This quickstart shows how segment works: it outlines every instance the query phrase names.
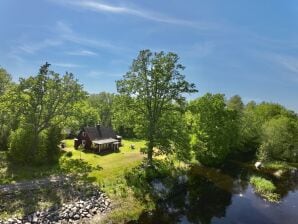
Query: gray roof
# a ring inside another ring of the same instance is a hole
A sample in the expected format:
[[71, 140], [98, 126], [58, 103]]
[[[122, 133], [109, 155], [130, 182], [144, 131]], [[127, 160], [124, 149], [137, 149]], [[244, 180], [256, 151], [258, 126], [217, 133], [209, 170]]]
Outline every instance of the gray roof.
[[115, 133], [112, 129], [113, 128], [99, 126], [95, 127], [86, 127], [82, 129], [87, 133], [91, 141], [97, 140], [108, 139], [116, 139], [117, 137]]
[[110, 138], [111, 139], [107, 139], [97, 140], [92, 141], [92, 143], [100, 145], [102, 144], [106, 144], [118, 142], [118, 140]]

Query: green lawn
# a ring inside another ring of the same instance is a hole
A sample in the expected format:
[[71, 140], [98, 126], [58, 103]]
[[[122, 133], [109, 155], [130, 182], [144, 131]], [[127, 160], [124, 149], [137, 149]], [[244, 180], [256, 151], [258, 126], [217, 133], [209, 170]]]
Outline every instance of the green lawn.
[[[98, 183], [99, 182], [113, 180], [118, 177], [122, 176], [125, 170], [129, 169], [139, 164], [143, 160], [144, 155], [140, 153], [140, 148], [145, 147], [145, 141], [135, 140], [123, 140], [122, 142], [123, 146], [122, 146], [117, 154], [113, 152], [109, 154], [104, 155], [100, 155], [88, 152], [86, 153], [82, 151], [74, 149], [73, 144], [73, 140], [65, 140], [66, 146], [66, 151], [71, 151], [73, 155], [72, 155], [71, 159], [81, 159], [89, 164], [95, 168], [90, 173], [90, 177], [94, 177]], [[135, 144], [135, 149], [130, 149], [131, 144]]]
[[[73, 152], [71, 157], [62, 156], [60, 159], [58, 164], [50, 166], [46, 165], [38, 167], [24, 166], [8, 163], [7, 161], [5, 152], [0, 152], [0, 184], [11, 183], [23, 180], [29, 180], [67, 172], [75, 173], [77, 170], [76, 163], [70, 164], [72, 161], [81, 159], [86, 164], [90, 165], [91, 169], [89, 169], [89, 176], [94, 178], [96, 182], [100, 183], [103, 181], [107, 181], [112, 180], [122, 175], [125, 170], [138, 165], [141, 161], [144, 155], [140, 153], [140, 148], [145, 146], [145, 141], [137, 140], [123, 140], [123, 145], [118, 153], [111, 152], [111, 153], [104, 155], [100, 155], [89, 152], [82, 152], [79, 150], [75, 150], [73, 146], [73, 140], [64, 140], [66, 147], [65, 151]], [[135, 149], [133, 150], [129, 148], [131, 144], [135, 144]], [[68, 168], [64, 167], [67, 162]]]

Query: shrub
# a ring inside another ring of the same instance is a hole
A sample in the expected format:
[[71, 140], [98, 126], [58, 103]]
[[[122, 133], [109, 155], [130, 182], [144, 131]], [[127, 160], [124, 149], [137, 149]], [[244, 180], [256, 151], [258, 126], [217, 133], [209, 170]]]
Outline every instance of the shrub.
[[60, 141], [60, 129], [55, 127], [45, 130], [38, 134], [37, 139], [35, 137], [33, 128], [30, 126], [24, 126], [19, 128], [15, 131], [11, 133], [9, 140], [9, 157], [11, 161], [20, 164], [27, 164], [40, 165], [46, 163], [53, 163], [58, 161], [60, 151], [58, 145]]

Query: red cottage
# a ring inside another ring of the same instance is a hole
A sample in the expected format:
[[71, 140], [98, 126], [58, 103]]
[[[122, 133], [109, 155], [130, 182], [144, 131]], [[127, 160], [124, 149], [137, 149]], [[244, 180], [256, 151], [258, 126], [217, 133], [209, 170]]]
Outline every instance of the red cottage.
[[79, 146], [81, 146], [86, 149], [93, 149], [99, 152], [102, 150], [110, 149], [108, 150], [118, 151], [121, 143], [121, 136], [116, 135], [116, 133], [111, 129], [113, 128], [103, 127], [101, 125], [97, 125], [94, 127], [86, 127], [81, 130], [75, 140], [74, 145], [77, 150]]

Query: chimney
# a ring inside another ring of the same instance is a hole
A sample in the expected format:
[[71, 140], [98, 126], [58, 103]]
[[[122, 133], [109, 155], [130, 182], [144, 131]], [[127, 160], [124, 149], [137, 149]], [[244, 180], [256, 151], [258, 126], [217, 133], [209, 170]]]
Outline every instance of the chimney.
[[99, 132], [100, 130], [101, 125], [99, 124], [97, 124], [96, 127]]

